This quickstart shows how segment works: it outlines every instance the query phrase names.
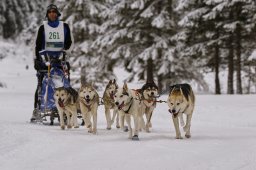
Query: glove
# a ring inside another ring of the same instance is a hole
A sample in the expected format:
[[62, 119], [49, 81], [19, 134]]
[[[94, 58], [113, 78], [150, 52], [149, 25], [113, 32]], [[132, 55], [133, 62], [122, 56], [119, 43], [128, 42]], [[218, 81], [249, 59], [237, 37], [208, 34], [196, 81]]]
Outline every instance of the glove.
[[49, 64], [51, 63], [47, 61], [45, 64], [47, 66], [51, 65]]
[[47, 66], [40, 61], [41, 60], [35, 59], [34, 62], [34, 66], [35, 70], [39, 71], [40, 70], [47, 70]]
[[41, 68], [41, 61], [40, 61], [36, 59], [34, 61], [34, 69], [36, 70], [40, 70]]

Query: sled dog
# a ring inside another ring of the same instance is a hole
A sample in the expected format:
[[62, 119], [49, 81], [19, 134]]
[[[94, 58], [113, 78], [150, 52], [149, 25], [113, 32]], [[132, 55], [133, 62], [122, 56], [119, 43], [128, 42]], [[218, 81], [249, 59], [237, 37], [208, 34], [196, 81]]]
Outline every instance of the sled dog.
[[169, 107], [169, 111], [172, 115], [172, 117], [176, 133], [176, 139], [182, 139], [180, 131], [178, 118], [180, 118], [181, 124], [182, 122], [184, 126], [183, 118], [183, 114], [187, 115], [186, 116], [186, 123], [183, 129], [185, 133], [185, 137], [190, 138], [191, 136], [190, 130], [191, 126], [191, 122], [192, 114], [194, 109], [195, 101], [195, 97], [192, 89], [190, 85], [188, 84], [177, 84], [170, 87], [170, 92], [167, 101]]
[[[117, 108], [114, 101], [114, 96], [118, 88], [118, 86], [115, 79], [113, 80], [114, 81], [110, 80], [105, 89], [103, 96], [103, 100], [105, 109], [105, 113], [107, 124], [107, 129], [110, 130], [111, 128], [111, 126], [114, 122], [116, 116], [116, 127], [119, 128], [120, 128], [119, 120], [119, 116]], [[111, 110], [113, 110], [113, 116], [111, 117], [110, 109]]]
[[[136, 91], [129, 89], [126, 83], [124, 83], [123, 88], [118, 88], [118, 89], [114, 97], [115, 105], [117, 106], [121, 119], [120, 117], [121, 123], [121, 127], [124, 128], [124, 121], [123, 117], [124, 117], [128, 125], [129, 134], [129, 138], [133, 140], [139, 140], [138, 134], [139, 122], [142, 115], [141, 108], [141, 102], [138, 100], [135, 99], [140, 95]], [[133, 116], [134, 124], [134, 134], [131, 125], [131, 119]]]
[[157, 85], [153, 82], [147, 82], [147, 83], [143, 85], [141, 89], [139, 90], [141, 94], [142, 106], [142, 114], [146, 116], [146, 126], [145, 123], [143, 116], [141, 120], [140, 126], [142, 126], [142, 128], [145, 128], [146, 132], [150, 132], [149, 129], [151, 127], [152, 127], [151, 119], [153, 112], [156, 107], [156, 98], [158, 95], [158, 89]]
[[[87, 131], [90, 133], [96, 134], [97, 132], [97, 111], [99, 104], [99, 96], [92, 84], [90, 85], [81, 85], [79, 92], [79, 99], [81, 114], [85, 123], [85, 128], [86, 126], [89, 130]], [[92, 119], [92, 123], [91, 121]]]
[[67, 120], [67, 128], [71, 128], [74, 125], [75, 128], [78, 128], [77, 116], [78, 100], [78, 93], [73, 89], [71, 94], [71, 91], [63, 87], [59, 87], [61, 88], [56, 88], [54, 94], [55, 104], [57, 108], [60, 120], [60, 125], [63, 130], [65, 129], [64, 116], [65, 113]]

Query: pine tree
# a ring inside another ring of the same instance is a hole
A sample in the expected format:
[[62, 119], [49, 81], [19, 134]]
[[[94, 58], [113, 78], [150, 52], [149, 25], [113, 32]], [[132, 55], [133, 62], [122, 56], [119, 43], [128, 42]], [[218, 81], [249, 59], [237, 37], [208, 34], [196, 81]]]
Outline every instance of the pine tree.
[[174, 29], [175, 25], [171, 17], [170, 9], [172, 9], [172, 0], [166, 0], [128, 0], [126, 1], [115, 1], [110, 8], [110, 11], [105, 13], [106, 21], [101, 26], [102, 34], [96, 40], [93, 45], [93, 47], [102, 53], [106, 53], [110, 57], [109, 59], [119, 65], [123, 65], [131, 74], [127, 81], [131, 81], [137, 78], [140, 80], [145, 80], [148, 60], [153, 59], [154, 77], [161, 78], [163, 72], [159, 72], [156, 70], [160, 70], [162, 64], [162, 60], [170, 55], [171, 48], [173, 48], [173, 44], [171, 44], [171, 36], [175, 33]]
[[63, 20], [67, 22], [71, 27], [74, 37], [75, 44], [74, 49], [72, 52], [71, 61], [74, 74], [81, 75], [83, 77], [75, 76], [74, 75], [73, 84], [77, 84], [82, 78], [83, 82], [82, 83], [93, 81], [96, 82], [103, 82], [107, 77], [112, 78], [110, 77], [114, 75], [104, 66], [107, 60], [102, 57], [98, 56], [98, 51], [91, 48], [92, 43], [97, 37], [100, 33], [99, 25], [101, 25], [103, 21], [102, 22], [103, 17], [101, 17], [103, 11], [107, 10], [107, 1], [100, 1], [102, 0], [94, 1], [80, 1], [72, 0], [64, 3], [60, 6], [63, 10]]
[[43, 3], [44, 5], [44, 0], [38, 0], [32, 1], [26, 0], [22, 1], [18, 0], [2, 0], [0, 3], [0, 36], [3, 36], [3, 38], [16, 38], [21, 32], [23, 30], [30, 26], [31, 22], [35, 20], [36, 21], [39, 15], [42, 10], [40, 8]]
[[[178, 34], [176, 35], [178, 43], [178, 45], [176, 49], [179, 60], [177, 61], [178, 67], [185, 68], [183, 71], [183, 76], [180, 78], [187, 80], [195, 80], [206, 92], [208, 89], [208, 87], [205, 81], [204, 82], [202, 71], [207, 70], [207, 67], [215, 69], [215, 93], [220, 95], [219, 72], [219, 63], [220, 57], [218, 43], [219, 35], [215, 31], [214, 23], [208, 19], [207, 13], [210, 11], [210, 7], [205, 4], [204, 1], [186, 0], [181, 0], [178, 4], [175, 10], [179, 11], [182, 17], [178, 23], [180, 27]], [[179, 63], [180, 59], [183, 63]]]
[[[247, 41], [250, 43], [256, 44], [248, 38], [252, 35], [253, 30], [255, 30], [255, 22], [253, 16], [255, 12], [255, 6], [253, 1], [234, 0], [226, 1], [212, 0], [190, 1], [184, 0], [179, 7], [185, 9], [185, 15], [181, 21], [181, 25], [183, 26], [186, 37], [184, 39], [185, 51], [189, 51], [188, 55], [192, 57], [195, 54], [200, 56], [199, 59], [206, 58], [208, 62], [207, 66], [212, 66], [212, 62], [215, 66], [215, 93], [219, 95], [220, 91], [219, 79], [218, 76], [219, 66], [225, 64], [228, 60], [228, 94], [234, 94], [233, 85], [234, 80], [233, 77], [234, 67], [237, 71], [237, 92], [242, 94], [241, 69], [241, 57], [245, 54], [250, 53], [251, 49], [247, 49], [243, 48], [243, 44]], [[198, 50], [197, 46], [201, 46], [200, 50]], [[236, 56], [236, 60], [234, 60], [234, 56]]]

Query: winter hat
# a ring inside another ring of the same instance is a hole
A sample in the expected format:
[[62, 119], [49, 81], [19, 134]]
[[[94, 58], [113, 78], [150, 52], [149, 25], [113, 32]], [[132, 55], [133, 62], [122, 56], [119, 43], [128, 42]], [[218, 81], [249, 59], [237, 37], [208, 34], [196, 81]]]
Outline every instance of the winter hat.
[[56, 12], [59, 18], [60, 15], [61, 17], [61, 13], [59, 11], [57, 6], [53, 4], [51, 4], [47, 7], [46, 18], [48, 13], [51, 9], [54, 9]]

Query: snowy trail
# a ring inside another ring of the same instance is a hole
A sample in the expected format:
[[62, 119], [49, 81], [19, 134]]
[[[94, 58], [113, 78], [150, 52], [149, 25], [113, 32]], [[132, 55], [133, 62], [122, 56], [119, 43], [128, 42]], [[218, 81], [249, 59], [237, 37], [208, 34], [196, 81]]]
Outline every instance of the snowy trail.
[[[88, 169], [153, 169], [164, 169], [217, 170], [256, 170], [256, 107], [255, 103], [256, 95], [231, 96], [227, 95], [216, 96], [212, 95], [196, 95], [196, 106], [192, 120], [191, 139], [176, 140], [173, 124], [166, 104], [158, 104], [152, 119], [153, 128], [151, 133], [140, 132], [140, 141], [132, 141], [127, 139], [128, 134], [115, 128], [109, 131], [105, 130], [106, 126], [105, 115], [104, 117], [103, 106], [99, 106], [98, 117], [98, 135], [89, 134], [84, 127], [62, 131], [57, 125], [51, 126], [28, 123], [33, 107], [33, 97], [36, 81], [35, 76], [35, 72], [32, 68], [32, 60], [25, 56], [24, 52], [21, 52], [16, 55], [6, 58], [0, 62], [0, 73], [1, 81], [6, 82], [7, 88], [0, 88], [0, 169], [3, 170], [53, 170], [60, 169], [64, 170], [71, 169], [75, 170]], [[26, 64], [30, 66], [29, 70], [24, 69]], [[166, 100], [167, 96], [162, 96], [161, 100]], [[15, 47], [10, 44], [10, 47]]]

